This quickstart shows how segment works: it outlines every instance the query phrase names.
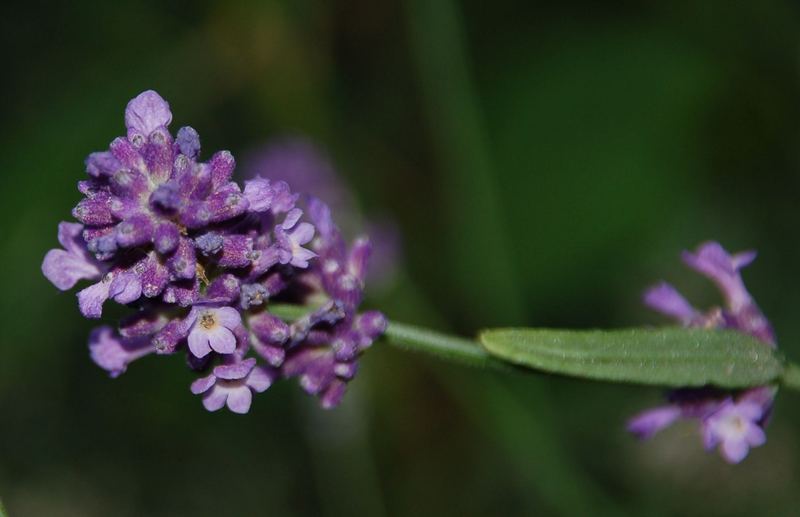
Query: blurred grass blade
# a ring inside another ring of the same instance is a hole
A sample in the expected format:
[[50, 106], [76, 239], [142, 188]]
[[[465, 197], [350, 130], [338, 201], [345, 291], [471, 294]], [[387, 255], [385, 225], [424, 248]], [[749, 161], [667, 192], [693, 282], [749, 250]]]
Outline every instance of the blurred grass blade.
[[[452, 0], [411, 0], [405, 4], [409, 25], [411, 50], [417, 68], [428, 127], [435, 144], [443, 178], [448, 194], [444, 200], [449, 223], [445, 227], [448, 233], [450, 277], [458, 279], [459, 299], [452, 301], [464, 311], [479, 306], [482, 317], [497, 322], [521, 320], [524, 312], [515, 261], [510, 251], [510, 238], [506, 233], [508, 225], [504, 218], [496, 183], [497, 172], [494, 167], [477, 88], [473, 80], [460, 4]], [[491, 253], [482, 253], [475, 250], [491, 250]]]
[[774, 382], [782, 375], [784, 368], [782, 359], [773, 350], [754, 338], [737, 332], [729, 331], [669, 327], [660, 329], [628, 329], [608, 331], [591, 330], [587, 331], [517, 328], [487, 330], [481, 334], [480, 340], [489, 353], [506, 361], [551, 373], [600, 380], [672, 387], [697, 387], [707, 385], [733, 389], [764, 385]]

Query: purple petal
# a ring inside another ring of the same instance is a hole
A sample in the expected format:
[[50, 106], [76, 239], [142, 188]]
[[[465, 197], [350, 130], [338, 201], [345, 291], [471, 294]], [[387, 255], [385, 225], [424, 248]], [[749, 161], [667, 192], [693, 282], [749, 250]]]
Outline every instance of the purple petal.
[[745, 438], [750, 447], [755, 447], [763, 445], [766, 441], [766, 435], [764, 431], [760, 426], [756, 425], [752, 425], [748, 427], [748, 429]]
[[714, 282], [723, 294], [732, 311], [737, 312], [752, 301], [742, 281], [737, 267], [747, 263], [751, 252], [747, 252], [737, 260], [734, 260], [720, 244], [715, 242], [708, 242], [700, 245], [695, 253], [685, 251], [682, 256], [684, 261], [689, 267], [702, 274]]
[[298, 194], [292, 194], [288, 184], [284, 181], [272, 182], [272, 187], [273, 196], [270, 210], [275, 214], [285, 213], [291, 210], [295, 205], [299, 196]]
[[228, 408], [233, 412], [239, 414], [246, 414], [250, 408], [252, 400], [252, 392], [247, 386], [242, 386], [231, 389], [228, 394], [227, 403]]
[[300, 208], [294, 208], [288, 212], [284, 220], [281, 225], [284, 230], [288, 230], [293, 227], [302, 216], [303, 212]]
[[110, 281], [103, 280], [84, 289], [78, 293], [79, 305], [80, 311], [85, 317], [95, 319], [100, 318], [102, 314], [102, 306], [109, 296]]
[[232, 330], [242, 325], [241, 315], [238, 310], [231, 307], [221, 307], [214, 310], [216, 319], [222, 326]]
[[296, 229], [291, 234], [292, 239], [296, 244], [301, 245], [310, 242], [313, 238], [315, 231], [314, 227], [309, 223], [304, 222], [298, 225]]
[[369, 239], [364, 236], [355, 240], [349, 253], [348, 260], [348, 271], [362, 282], [366, 279], [367, 267], [369, 259], [372, 253], [372, 245]]
[[269, 370], [263, 367], [256, 367], [251, 372], [246, 381], [247, 386], [251, 388], [258, 393], [261, 393], [267, 390], [271, 385], [274, 380], [275, 375]]
[[218, 386], [214, 386], [211, 390], [207, 392], [203, 398], [203, 406], [209, 411], [217, 411], [223, 407], [228, 397], [228, 390], [221, 388]]
[[213, 387], [216, 381], [216, 376], [212, 374], [205, 377], [200, 378], [196, 380], [191, 384], [190, 389], [193, 394], [198, 395], [207, 391]]
[[259, 177], [245, 182], [244, 195], [249, 204], [249, 210], [252, 212], [265, 212], [269, 210], [272, 202], [273, 194], [269, 180]]
[[253, 369], [256, 363], [256, 358], [250, 358], [239, 362], [221, 365], [214, 368], [213, 373], [218, 378], [228, 380], [237, 380], [245, 378]]
[[72, 254], [60, 249], [53, 249], [47, 253], [42, 264], [42, 271], [45, 277], [55, 285], [59, 290], [64, 291], [71, 289], [80, 280], [86, 279], [91, 280], [99, 278], [102, 274], [98, 267], [94, 263], [87, 260], [83, 256]]
[[[223, 354], [229, 354], [235, 351], [236, 347], [236, 337], [227, 327], [218, 326], [213, 329], [205, 333], [207, 337], [207, 342], [214, 351]], [[191, 346], [191, 334], [190, 336], [190, 348]]]
[[723, 458], [730, 463], [735, 464], [740, 463], [747, 455], [749, 451], [749, 445], [743, 440], [727, 440], [721, 444], [721, 453]]
[[165, 127], [169, 125], [172, 119], [172, 115], [168, 104], [159, 94], [152, 90], [147, 90], [130, 101], [127, 106], [125, 112], [125, 123], [129, 133], [135, 132], [147, 137], [151, 132], [160, 127]]
[[294, 253], [290, 262], [295, 267], [304, 269], [308, 267], [309, 261], [317, 256], [316, 253], [313, 252], [304, 248], [299, 248], [294, 251]]
[[275, 367], [280, 367], [283, 363], [286, 356], [286, 352], [284, 348], [280, 346], [276, 346], [263, 343], [256, 335], [251, 337], [253, 347], [257, 354], [265, 360], [266, 360], [269, 365]]
[[313, 222], [315, 227], [318, 229], [323, 240], [328, 243], [338, 237], [336, 229], [331, 216], [330, 208], [323, 202], [316, 198], [310, 198], [308, 205], [308, 210], [309, 216]]
[[188, 337], [188, 343], [189, 349], [193, 355], [199, 358], [205, 357], [207, 355], [212, 351], [209, 342], [209, 338], [208, 334], [196, 326], [190, 333]]
[[737, 253], [731, 257], [731, 261], [734, 268], [737, 271], [751, 264], [757, 257], [757, 250], [749, 250]]
[[644, 303], [651, 308], [666, 315], [674, 318], [684, 324], [691, 322], [691, 321], [700, 314], [690, 305], [688, 301], [669, 284], [664, 282], [648, 289], [644, 295]]
[[646, 439], [651, 437], [658, 432], [675, 422], [681, 415], [681, 411], [679, 407], [670, 405], [659, 407], [642, 412], [630, 419], [627, 425], [627, 430], [641, 439]]
[[339, 405], [346, 391], [346, 383], [339, 380], [334, 380], [331, 384], [324, 392], [320, 400], [323, 409], [331, 409]]
[[110, 373], [112, 377], [116, 377], [125, 372], [128, 364], [136, 359], [152, 352], [153, 348], [144, 342], [134, 346], [126, 343], [116, 335], [111, 327], [104, 326], [95, 329], [91, 332], [89, 342], [90, 355], [93, 361], [99, 366]]
[[744, 401], [740, 400], [736, 405], [736, 409], [739, 414], [746, 419], [752, 422], [756, 422], [761, 419], [763, 412], [763, 406], [753, 401]]
[[109, 297], [121, 304], [127, 304], [139, 299], [142, 293], [142, 285], [138, 276], [129, 272], [123, 272], [114, 276], [109, 289]]
[[95, 152], [90, 154], [85, 161], [86, 171], [90, 176], [97, 178], [110, 176], [120, 168], [120, 164], [114, 156], [110, 152], [107, 151], [103, 152]]
[[85, 245], [82, 236], [83, 227], [80, 223], [60, 222], [58, 228], [58, 240], [62, 247], [71, 254], [88, 256], [85, 249]]

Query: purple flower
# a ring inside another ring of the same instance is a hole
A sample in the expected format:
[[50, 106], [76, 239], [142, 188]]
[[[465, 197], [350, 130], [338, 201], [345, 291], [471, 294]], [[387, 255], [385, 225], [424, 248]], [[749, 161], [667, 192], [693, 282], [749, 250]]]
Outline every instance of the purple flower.
[[117, 377], [126, 371], [128, 364], [137, 359], [154, 352], [154, 348], [147, 340], [137, 339], [127, 339], [116, 335], [111, 327], [103, 326], [95, 329], [90, 333], [89, 344], [90, 354], [93, 361], [99, 366], [108, 372], [113, 377]]
[[718, 446], [723, 457], [730, 463], [740, 463], [746, 456], [750, 448], [765, 444], [766, 436], [760, 422], [764, 414], [764, 408], [758, 403], [746, 400], [735, 402], [731, 399], [726, 399], [717, 409], [703, 420], [702, 429], [704, 444], [707, 450], [711, 450]]
[[[104, 304], [111, 299], [136, 311], [122, 321], [117, 331], [104, 325], [91, 332], [89, 348], [92, 359], [113, 376], [123, 373], [131, 361], [154, 352], [159, 355], [183, 353], [191, 369], [213, 371], [192, 385], [192, 392], [203, 395], [204, 406], [211, 411], [226, 405], [234, 412], [247, 413], [253, 392], [262, 392], [276, 379], [297, 376], [308, 391], [320, 395], [325, 408], [339, 403], [346, 384], [355, 374], [357, 358], [382, 333], [386, 320], [376, 311], [358, 314], [368, 243], [356, 244], [349, 255], [327, 208], [320, 201], [305, 202], [310, 221], [304, 219], [304, 208], [295, 207], [301, 199], [284, 180], [259, 178], [247, 182], [243, 190], [231, 180], [236, 160], [224, 150], [200, 162], [200, 135], [191, 127], [180, 128], [175, 139], [167, 129], [173, 117], [168, 104], [156, 93], [148, 90], [130, 101], [125, 112], [126, 135], [112, 140], [108, 150], [90, 154], [86, 161], [87, 178], [77, 184], [82, 197], [72, 214], [80, 223], [60, 223], [58, 237], [63, 249], [50, 250], [42, 263], [43, 274], [60, 290], [70, 289], [83, 279], [92, 282], [78, 293], [78, 309], [86, 318], [101, 318]], [[308, 304], [308, 314], [291, 325], [269, 313], [268, 302], [276, 298], [283, 302]], [[340, 258], [342, 270], [325, 272], [318, 265], [318, 253]], [[324, 237], [317, 240], [314, 213], [324, 213]], [[256, 366], [258, 356], [268, 366]]]
[[230, 354], [236, 349], [236, 337], [234, 333], [242, 324], [241, 316], [237, 310], [231, 307], [220, 307], [218, 308], [197, 308], [193, 311], [194, 317], [190, 332], [188, 336], [188, 345], [190, 350], [196, 357], [201, 358], [213, 351], [222, 354]]
[[91, 256], [81, 236], [83, 228], [82, 224], [63, 222], [59, 224], [58, 239], [64, 249], [53, 249], [46, 254], [42, 266], [43, 275], [49, 280], [60, 290], [65, 291], [71, 289], [80, 280], [92, 280], [100, 278], [103, 274], [103, 266]]
[[308, 267], [308, 261], [317, 256], [314, 252], [302, 247], [313, 239], [314, 235], [314, 226], [307, 222], [297, 223], [302, 215], [302, 211], [298, 209], [292, 209], [287, 215], [283, 223], [275, 228], [275, 233], [279, 248], [279, 259], [281, 264], [288, 264], [300, 268], [304, 268]]
[[[762, 445], [765, 441], [764, 427], [774, 400], [774, 390], [762, 386], [732, 394], [710, 389], [692, 389], [674, 390], [669, 394], [670, 404], [644, 411], [630, 419], [627, 427], [630, 432], [641, 438], [648, 438], [679, 419], [697, 419], [701, 425], [701, 432], [706, 448], [710, 450], [719, 445], [722, 456], [731, 463], [737, 463], [744, 459], [750, 448]], [[770, 325], [744, 286], [740, 270], [755, 259], [755, 252], [749, 251], [731, 255], [715, 242], [708, 242], [700, 245], [694, 253], [684, 251], [683, 260], [689, 267], [712, 280], [722, 293], [726, 305], [713, 308], [704, 313], [694, 308], [670, 284], [662, 283], [647, 290], [643, 298], [646, 305], [672, 318], [684, 326], [711, 328], [727, 328], [752, 335], [771, 348], [775, 346], [774, 334]]]
[[256, 366], [256, 359], [250, 358], [237, 363], [226, 364], [215, 367], [210, 375], [196, 380], [191, 386], [191, 393], [198, 395], [203, 395], [203, 405], [209, 411], [216, 411], [227, 405], [230, 411], [240, 414], [248, 413], [252, 400], [252, 392], [260, 393], [267, 390], [275, 380], [276, 376], [275, 372], [269, 369]]

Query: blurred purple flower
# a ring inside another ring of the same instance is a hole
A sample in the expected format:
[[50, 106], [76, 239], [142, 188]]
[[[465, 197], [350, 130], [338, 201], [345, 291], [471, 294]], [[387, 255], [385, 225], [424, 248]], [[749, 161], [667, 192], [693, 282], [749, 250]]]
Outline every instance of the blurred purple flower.
[[[719, 446], [722, 457], [730, 463], [738, 463], [745, 458], [750, 448], [762, 445], [766, 440], [764, 429], [774, 401], [774, 388], [760, 387], [731, 394], [714, 389], [684, 389], [672, 391], [668, 397], [670, 404], [642, 412], [630, 419], [627, 427], [630, 432], [643, 439], [648, 438], [680, 419], [695, 419], [699, 421], [704, 444], [710, 450]], [[663, 282], [647, 290], [644, 295], [644, 304], [664, 314], [689, 327], [726, 328], [752, 335], [770, 347], [776, 347], [774, 331], [746, 289], [740, 274], [741, 269], [753, 262], [756, 256], [754, 250], [731, 255], [717, 242], [707, 242], [700, 245], [694, 253], [685, 251], [682, 256], [687, 266], [713, 281], [721, 292], [725, 301], [724, 307], [715, 307], [704, 313], [696, 309], [670, 285]]]
[[344, 180], [337, 172], [324, 152], [309, 141], [299, 137], [289, 137], [275, 140], [247, 156], [244, 162], [244, 173], [246, 178], [255, 178], [245, 182], [245, 194], [251, 204], [261, 207], [276, 203], [272, 199], [277, 198], [279, 190], [276, 184], [291, 185], [294, 189], [324, 201], [336, 215], [346, 234], [353, 235], [360, 229], [366, 228], [372, 240], [370, 267], [367, 276], [371, 288], [378, 290], [389, 288], [394, 280], [398, 263], [401, 259], [401, 242], [400, 233], [392, 220], [371, 217], [367, 219], [360, 213], [355, 197]]
[[760, 404], [746, 400], [735, 402], [729, 398], [719, 405], [716, 410], [704, 419], [702, 425], [702, 433], [706, 449], [711, 450], [719, 446], [721, 454], [729, 463], [738, 463], [746, 457], [750, 448], [765, 444], [766, 436], [760, 422], [764, 414], [764, 408]]
[[[355, 375], [357, 357], [383, 332], [386, 322], [378, 312], [358, 313], [369, 246], [366, 240], [356, 241], [352, 257], [338, 256], [347, 267], [340, 272], [323, 271], [318, 256], [347, 248], [326, 207], [319, 201], [293, 193], [281, 178], [259, 178], [248, 181], [243, 192], [231, 178], [236, 163], [228, 151], [217, 152], [206, 162], [200, 162], [200, 139], [194, 128], [182, 127], [174, 140], [168, 129], [173, 116], [167, 103], [156, 92], [146, 91], [129, 102], [125, 112], [127, 135], [114, 139], [108, 150], [90, 154], [86, 161], [87, 179], [77, 185], [83, 197], [72, 212], [81, 223], [60, 223], [58, 238], [63, 249], [49, 250], [42, 264], [43, 274], [60, 290], [68, 290], [84, 279], [93, 283], [78, 293], [79, 309], [86, 318], [99, 318], [108, 299], [131, 306], [136, 312], [123, 320], [118, 331], [104, 325], [91, 333], [89, 346], [92, 359], [114, 377], [124, 372], [131, 361], [154, 352], [161, 355], [185, 352], [192, 369], [211, 369], [211, 374], [193, 383], [191, 392], [203, 395], [203, 406], [212, 411], [227, 405], [232, 412], [247, 413], [254, 392], [263, 392], [278, 378], [299, 377], [307, 391], [319, 395], [324, 408], [338, 404], [347, 382]], [[268, 313], [270, 300], [308, 305], [307, 315], [289, 324]], [[298, 201], [325, 213], [326, 239], [314, 239], [316, 231], [313, 214], [306, 220]], [[268, 363], [259, 367], [250, 350]], [[322, 363], [306, 359], [312, 356], [326, 357]], [[327, 299], [321, 308], [311, 304]]]

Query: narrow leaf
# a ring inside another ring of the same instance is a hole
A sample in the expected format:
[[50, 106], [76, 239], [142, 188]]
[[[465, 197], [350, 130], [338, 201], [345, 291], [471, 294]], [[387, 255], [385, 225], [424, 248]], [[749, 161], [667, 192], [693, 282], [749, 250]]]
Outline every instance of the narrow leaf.
[[783, 371], [783, 360], [774, 350], [752, 337], [732, 331], [669, 327], [656, 329], [637, 328], [608, 331], [593, 330], [583, 331], [519, 328], [485, 330], [479, 338], [489, 354], [516, 364], [552, 373], [591, 379], [673, 387], [696, 387], [708, 385], [731, 389], [744, 388], [768, 384], [776, 381]]

